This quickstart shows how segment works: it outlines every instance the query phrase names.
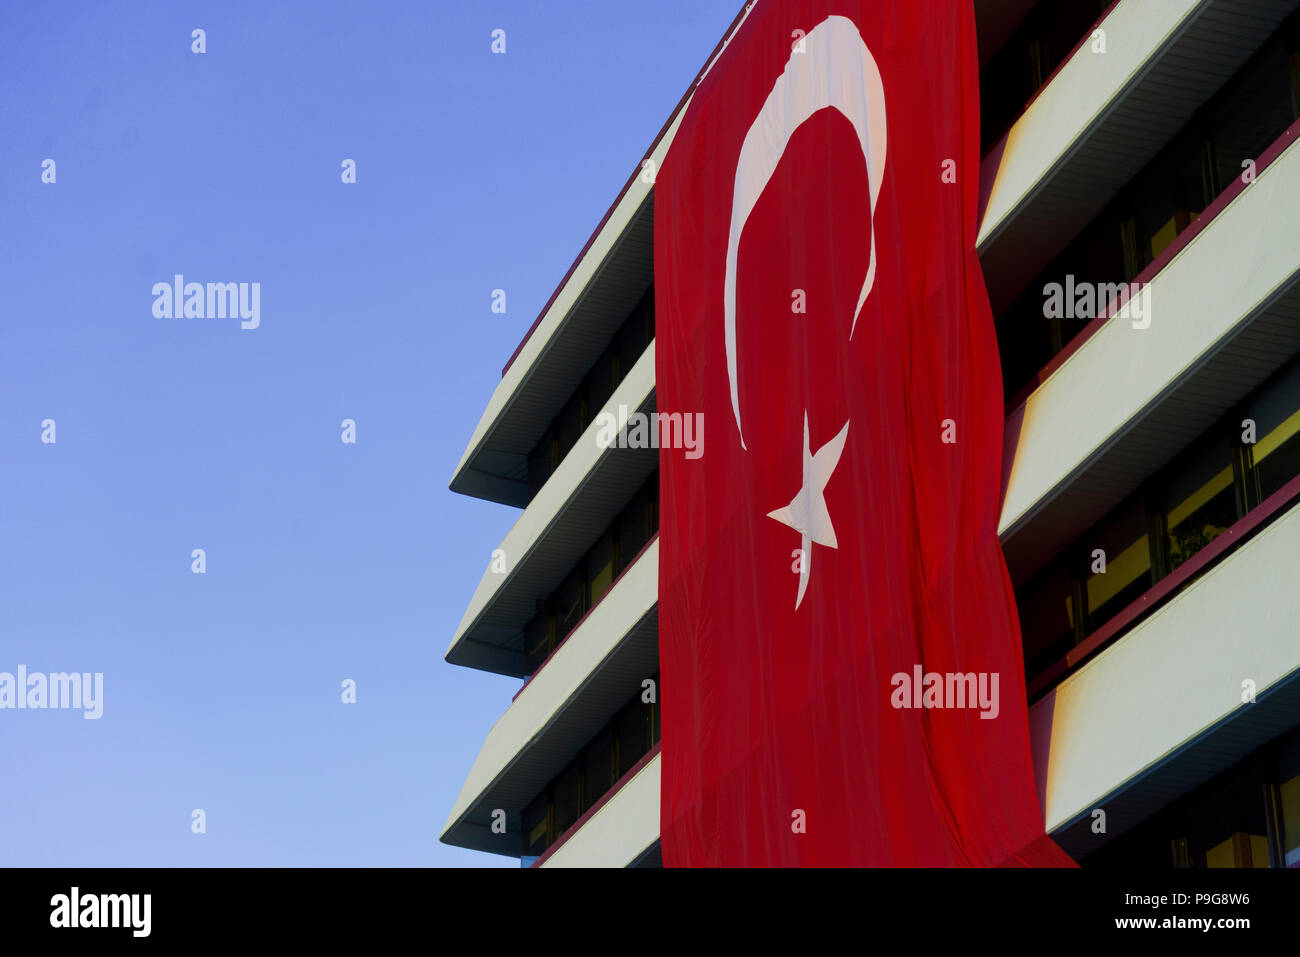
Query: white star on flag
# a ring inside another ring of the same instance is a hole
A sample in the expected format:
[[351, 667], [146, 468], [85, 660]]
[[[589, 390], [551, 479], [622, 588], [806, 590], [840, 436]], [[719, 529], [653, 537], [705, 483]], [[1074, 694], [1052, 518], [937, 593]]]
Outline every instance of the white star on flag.
[[770, 512], [767, 516], [800, 532], [802, 537], [799, 585], [796, 606], [797, 611], [805, 594], [810, 576], [812, 554], [811, 543], [838, 549], [836, 536], [824, 497], [824, 490], [841, 456], [845, 444], [850, 422], [846, 423], [837, 435], [813, 454], [810, 449], [808, 417], [805, 409], [803, 435], [802, 486], [789, 505]]

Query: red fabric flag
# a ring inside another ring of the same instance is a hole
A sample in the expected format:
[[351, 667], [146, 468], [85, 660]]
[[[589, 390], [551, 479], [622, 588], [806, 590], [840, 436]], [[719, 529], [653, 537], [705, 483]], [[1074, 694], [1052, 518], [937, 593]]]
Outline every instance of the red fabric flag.
[[703, 449], [662, 449], [659, 614], [663, 694], [661, 839], [665, 865], [972, 865], [1072, 863], [1044, 834], [1030, 751], [1021, 646], [1014, 598], [997, 537], [1003, 418], [998, 346], [975, 247], [979, 159], [977, 55], [971, 4], [947, 0], [759, 0], [699, 85], [655, 184], [655, 251], [658, 409], [703, 414]]

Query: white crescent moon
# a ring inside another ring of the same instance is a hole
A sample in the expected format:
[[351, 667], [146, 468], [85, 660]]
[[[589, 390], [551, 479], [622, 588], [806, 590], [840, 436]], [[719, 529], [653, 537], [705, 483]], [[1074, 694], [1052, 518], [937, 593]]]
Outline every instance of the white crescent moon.
[[747, 133], [742, 144], [736, 170], [724, 285], [725, 340], [731, 399], [742, 448], [746, 448], [741, 427], [736, 366], [736, 275], [739, 241], [747, 221], [772, 176], [795, 131], [816, 112], [828, 107], [836, 109], [853, 124], [866, 162], [871, 213], [871, 251], [866, 276], [854, 314], [850, 339], [859, 313], [873, 285], [876, 267], [876, 249], [874, 239], [874, 211], [882, 180], [886, 155], [886, 118], [883, 85], [878, 68], [852, 19], [831, 15], [803, 37], [803, 52], [794, 51]]

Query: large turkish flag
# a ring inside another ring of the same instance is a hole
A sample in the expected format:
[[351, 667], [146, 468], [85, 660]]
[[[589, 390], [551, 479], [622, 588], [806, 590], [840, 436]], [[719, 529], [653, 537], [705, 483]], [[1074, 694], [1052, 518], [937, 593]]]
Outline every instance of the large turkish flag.
[[660, 625], [663, 715], [661, 836], [665, 865], [970, 865], [1071, 862], [1044, 835], [1030, 752], [1021, 647], [1014, 600], [997, 537], [1003, 395], [993, 322], [975, 249], [979, 131], [976, 45], [971, 3], [954, 0], [759, 0], [699, 85], [655, 183], [655, 252], [658, 408], [663, 412], [703, 413], [704, 454], [661, 450]]

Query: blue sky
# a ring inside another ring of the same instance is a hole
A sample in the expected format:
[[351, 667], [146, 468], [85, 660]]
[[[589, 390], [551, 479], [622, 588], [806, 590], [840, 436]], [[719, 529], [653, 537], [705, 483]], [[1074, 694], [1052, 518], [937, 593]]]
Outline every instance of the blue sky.
[[[447, 483], [506, 361], [740, 6], [738, 0], [344, 3], [5, 3], [0, 18], [0, 394], [0, 672], [103, 672], [103, 718], [85, 721], [79, 711], [0, 711], [0, 866], [519, 865], [443, 846], [436, 838], [488, 729], [508, 705], [518, 681], [446, 665], [441, 656], [490, 556], [518, 512], [449, 493]], [[152, 287], [179, 272], [192, 282], [260, 282], [260, 327], [244, 330], [236, 319], [154, 318]], [[507, 315], [490, 312], [492, 289], [507, 290]], [[506, 30], [507, 54], [491, 54], [491, 32]], [[357, 682], [356, 705], [340, 702], [343, 679]], [[340, 182], [343, 159], [356, 160], [357, 183]], [[356, 420], [356, 444], [341, 442], [342, 419]], [[190, 833], [193, 809], [205, 810], [207, 833]], [[194, 548], [206, 550], [206, 574], [190, 572]], [[205, 29], [207, 53], [191, 53], [193, 29]], [[40, 441], [45, 418], [56, 420], [56, 444]], [[55, 159], [56, 183], [41, 183], [44, 159]]]

